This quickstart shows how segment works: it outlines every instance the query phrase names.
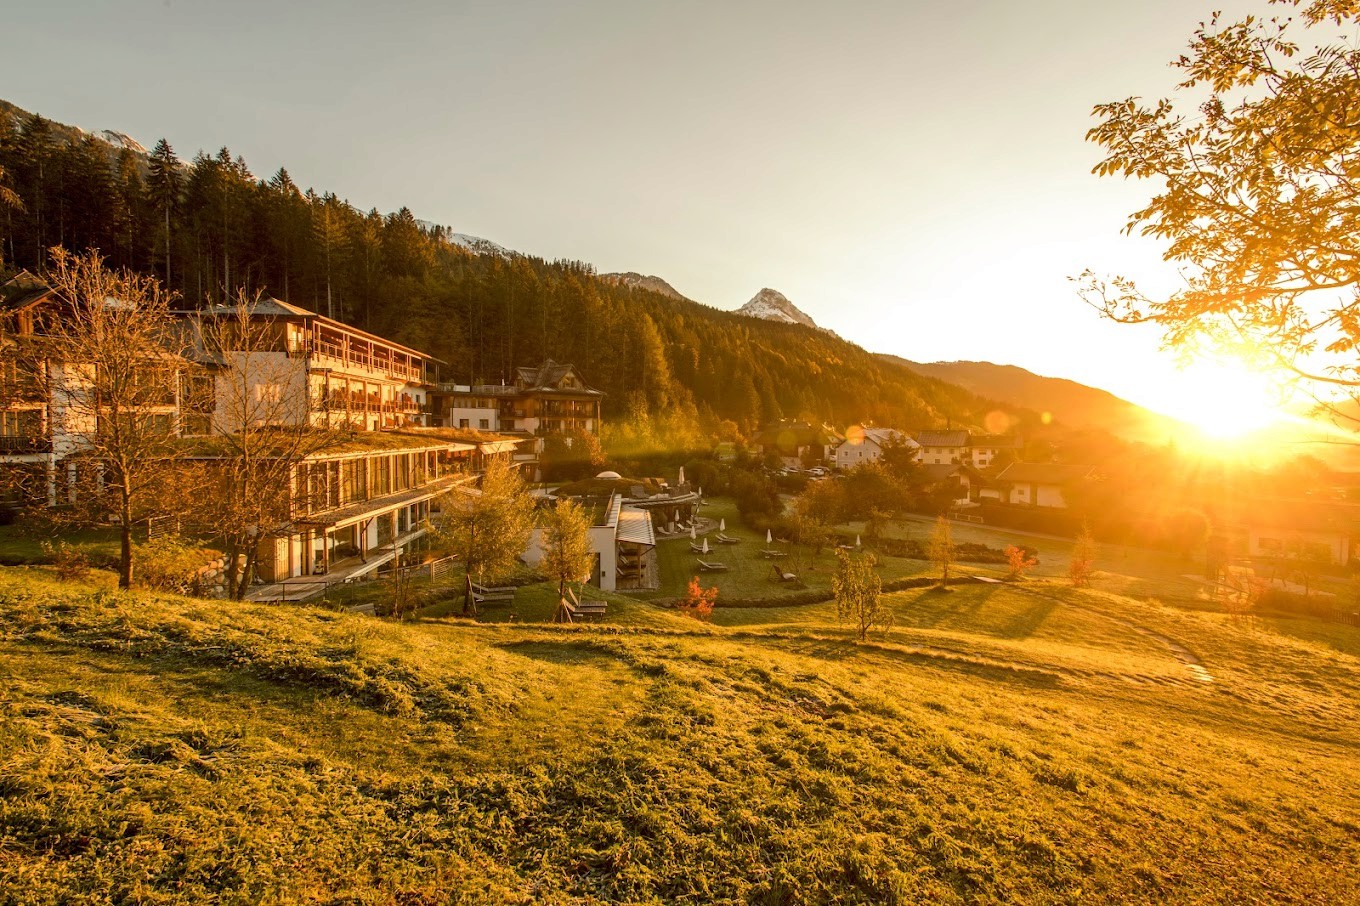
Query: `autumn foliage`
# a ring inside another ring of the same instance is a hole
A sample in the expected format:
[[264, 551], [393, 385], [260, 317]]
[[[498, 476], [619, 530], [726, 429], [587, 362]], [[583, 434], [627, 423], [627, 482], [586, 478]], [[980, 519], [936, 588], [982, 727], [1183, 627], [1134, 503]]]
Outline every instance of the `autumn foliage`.
[[1008, 580], [1021, 580], [1027, 572], [1038, 565], [1038, 559], [1031, 555], [1028, 549], [1014, 545], [1009, 545], [1004, 552], [1008, 568]]
[[704, 588], [701, 584], [698, 576], [694, 576], [689, 583], [684, 597], [679, 606], [683, 612], [701, 621], [706, 621], [710, 618], [714, 608], [718, 594], [718, 587]]

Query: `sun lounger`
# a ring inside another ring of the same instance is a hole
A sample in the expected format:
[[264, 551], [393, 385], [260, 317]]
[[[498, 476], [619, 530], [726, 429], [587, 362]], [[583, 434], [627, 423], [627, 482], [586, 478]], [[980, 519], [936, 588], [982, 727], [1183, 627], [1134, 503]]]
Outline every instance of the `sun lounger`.
[[797, 574], [783, 570], [776, 564], [772, 564], [772, 568], [778, 581], [785, 582], [793, 582], [798, 580]]
[[717, 571], [725, 571], [729, 569], [728, 565], [721, 563], [704, 561], [701, 558], [698, 562], [702, 571], [708, 572]]
[[701, 545], [691, 543], [689, 546], [692, 553], [698, 554], [702, 554], [706, 553]]
[[727, 536], [720, 532], [716, 537], [716, 539], [719, 543], [726, 544], [733, 544], [740, 543], [742, 539]]
[[772, 559], [785, 557], [787, 556], [787, 552], [769, 549], [766, 549], [761, 552], [764, 557]]
[[471, 588], [474, 596], [479, 602], [486, 601], [509, 601], [514, 599], [516, 589], [512, 586], [486, 586], [473, 582]]

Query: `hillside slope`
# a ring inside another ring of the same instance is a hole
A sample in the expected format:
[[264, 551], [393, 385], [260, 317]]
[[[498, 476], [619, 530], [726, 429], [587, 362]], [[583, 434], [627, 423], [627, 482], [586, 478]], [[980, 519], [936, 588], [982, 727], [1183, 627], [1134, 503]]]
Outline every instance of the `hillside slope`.
[[[828, 605], [767, 611], [719, 610], [708, 627], [638, 602], [617, 605], [626, 627], [426, 622], [402, 625], [313, 609], [241, 605], [113, 593], [93, 586], [60, 585], [30, 570], [0, 572], [0, 904], [145, 902], [682, 903], [1346, 902], [1360, 866], [1359, 732], [1352, 718], [1360, 671], [1357, 631], [1325, 626], [1290, 636], [1266, 623], [1249, 634], [1217, 616], [1031, 582], [1027, 590], [974, 585], [949, 596], [909, 591], [889, 597], [899, 627], [867, 644], [853, 644]], [[1194, 677], [1165, 646], [1126, 625], [1133, 620], [1206, 653], [1213, 683]]]
[[1103, 390], [1066, 379], [1042, 376], [1016, 366], [970, 361], [921, 363], [882, 353], [883, 360], [900, 364], [920, 374], [961, 386], [985, 397], [1050, 414], [1057, 420], [1070, 426], [1100, 428], [1126, 440], [1161, 444], [1192, 429], [1175, 419], [1146, 409]]
[[512, 381], [517, 367], [552, 359], [577, 365], [586, 381], [603, 391], [607, 430], [625, 419], [646, 423], [633, 433], [676, 444], [697, 443], [733, 423], [748, 433], [777, 418], [801, 418], [845, 424], [868, 419], [916, 428], [945, 422], [977, 423], [987, 409], [974, 393], [882, 363], [859, 347], [811, 327], [768, 322], [690, 302], [658, 282], [597, 274], [586, 262], [546, 261], [422, 220], [406, 207], [386, 215], [358, 210], [335, 192], [304, 192], [282, 168], [268, 178], [257, 177], [230, 149], [192, 155], [179, 172], [181, 190], [167, 224], [135, 154], [101, 142], [78, 140], [81, 133], [7, 106], [0, 117], [0, 164], [26, 206], [0, 220], [0, 239], [8, 265], [39, 270], [51, 245], [60, 241], [77, 250], [98, 249], [110, 265], [158, 275], [171, 274], [171, 287], [189, 303], [220, 302], [238, 292], [265, 292], [400, 341], [446, 361], [443, 378], [463, 383]]

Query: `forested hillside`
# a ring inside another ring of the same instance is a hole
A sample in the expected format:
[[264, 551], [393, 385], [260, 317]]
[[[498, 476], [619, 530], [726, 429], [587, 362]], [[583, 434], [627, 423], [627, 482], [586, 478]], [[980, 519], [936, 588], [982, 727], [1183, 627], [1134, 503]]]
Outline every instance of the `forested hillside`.
[[883, 360], [902, 365], [922, 375], [953, 383], [980, 395], [1014, 405], [1049, 413], [1058, 421], [1068, 425], [1098, 428], [1129, 441], [1163, 444], [1194, 429], [1174, 419], [1149, 410], [1102, 390], [1065, 379], [1039, 375], [1016, 366], [966, 361], [919, 363], [889, 355], [879, 355]]
[[361, 210], [333, 193], [301, 188], [283, 168], [265, 179], [226, 148], [182, 162], [164, 140], [146, 156], [0, 102], [0, 185], [12, 191], [0, 198], [0, 247], [6, 267], [39, 269], [52, 246], [98, 250], [114, 264], [156, 274], [191, 303], [215, 302], [242, 289], [265, 292], [429, 351], [450, 363], [446, 377], [462, 382], [507, 380], [516, 366], [552, 357], [578, 364], [589, 381], [607, 392], [607, 415], [652, 423], [654, 429], [714, 433], [730, 420], [743, 432], [782, 416], [844, 423], [867, 419], [911, 427], [976, 422], [992, 407], [968, 391], [914, 374], [826, 333], [799, 326], [763, 322], [599, 278], [588, 263], [477, 253], [450, 241], [445, 227], [424, 227], [407, 207], [390, 214]]

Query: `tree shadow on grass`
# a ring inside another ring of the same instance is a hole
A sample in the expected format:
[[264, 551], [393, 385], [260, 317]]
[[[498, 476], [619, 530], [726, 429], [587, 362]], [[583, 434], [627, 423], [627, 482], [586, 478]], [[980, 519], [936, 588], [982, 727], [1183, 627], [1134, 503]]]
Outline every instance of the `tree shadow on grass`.
[[885, 658], [896, 662], [993, 681], [1022, 685], [1031, 688], [1053, 689], [1062, 683], [1062, 675], [1053, 671], [939, 650], [908, 648], [874, 642], [859, 643], [810, 638], [805, 641], [791, 639], [779, 642], [779, 647], [801, 655], [829, 661], [844, 661], [867, 658]]
[[503, 642], [497, 646], [502, 650], [532, 659], [563, 666], [582, 666], [603, 667], [614, 665], [626, 667], [640, 675], [646, 673], [616, 646], [587, 639], [541, 640], [527, 639]]

